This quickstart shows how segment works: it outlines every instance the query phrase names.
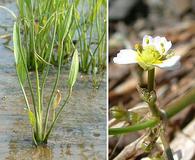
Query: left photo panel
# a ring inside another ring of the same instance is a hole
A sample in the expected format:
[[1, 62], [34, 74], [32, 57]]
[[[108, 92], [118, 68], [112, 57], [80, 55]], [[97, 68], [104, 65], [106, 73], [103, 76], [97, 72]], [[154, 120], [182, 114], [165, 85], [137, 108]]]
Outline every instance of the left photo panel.
[[108, 4], [107, 0], [11, 0], [7, 1], [0, 0], [0, 74], [0, 160], [89, 160], [106, 160], [107, 150], [107, 43], [107, 9]]

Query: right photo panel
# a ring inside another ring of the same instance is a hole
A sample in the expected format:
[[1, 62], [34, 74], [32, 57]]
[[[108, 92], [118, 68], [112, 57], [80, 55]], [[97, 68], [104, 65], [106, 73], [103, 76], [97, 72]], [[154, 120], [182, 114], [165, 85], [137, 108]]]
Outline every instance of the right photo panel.
[[184, 1], [180, 0], [109, 0], [109, 52], [108, 56], [109, 60], [108, 69], [109, 84], [108, 91], [109, 104], [108, 117], [108, 132], [109, 134], [108, 139], [109, 145], [108, 154], [109, 160], [195, 160], [195, 154], [195, 81], [194, 77], [195, 73], [195, 1], [191, 0]]

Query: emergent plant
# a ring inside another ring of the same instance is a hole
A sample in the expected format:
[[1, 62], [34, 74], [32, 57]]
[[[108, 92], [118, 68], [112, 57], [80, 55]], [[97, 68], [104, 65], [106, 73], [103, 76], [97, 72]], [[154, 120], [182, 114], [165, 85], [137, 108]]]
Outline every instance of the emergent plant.
[[[154, 38], [150, 36], [146, 35], [143, 39], [142, 45], [140, 44], [136, 44], [135, 47], [136, 50], [128, 49], [121, 50], [114, 59], [113, 58], [114, 63], [121, 64], [127, 64], [138, 63], [144, 70], [148, 72], [148, 80], [147, 89], [141, 86], [137, 87], [140, 94], [141, 99], [147, 103], [151, 112], [152, 116], [151, 121], [145, 122], [141, 124], [134, 124], [132, 127], [128, 128], [130, 133], [132, 131], [144, 129], [146, 126], [151, 127], [148, 139], [153, 142], [149, 143], [155, 143], [159, 136], [161, 140], [164, 147], [165, 155], [165, 159], [174, 160], [172, 152], [168, 142], [167, 141], [165, 136], [165, 132], [166, 128], [165, 127], [168, 119], [168, 113], [160, 109], [156, 104], [157, 97], [155, 90], [155, 66], [164, 69], [169, 69], [171, 70], [179, 68], [180, 64], [180, 56], [174, 55], [173, 51], [170, 50], [172, 44], [169, 40], [168, 42], [165, 37], [160, 37], [158, 36]], [[132, 113], [127, 112], [119, 108], [115, 108], [112, 112], [114, 113], [115, 118], [124, 120], [125, 119], [134, 118], [133, 122], [139, 122], [140, 116]], [[120, 134], [124, 133], [128, 132], [128, 130], [125, 131], [125, 127], [123, 131], [118, 128], [110, 128], [109, 133], [112, 134]], [[147, 150], [152, 146], [148, 145], [144, 148]], [[151, 128], [155, 125], [159, 126], [156, 128]], [[157, 134], [157, 137], [153, 136]]]
[[[36, 48], [36, 41], [35, 34], [37, 34], [36, 27], [35, 25], [31, 26], [32, 27], [31, 40], [32, 46], [31, 55], [33, 57], [33, 61], [35, 68], [35, 75], [32, 73], [36, 78], [35, 82], [36, 88], [33, 88], [34, 83], [33, 82], [33, 78], [30, 74], [28, 70], [27, 58], [25, 57], [29, 54], [24, 45], [22, 44], [23, 40], [21, 36], [21, 21], [19, 20], [15, 22], [13, 32], [14, 51], [16, 67], [19, 83], [21, 87], [24, 97], [26, 105], [28, 112], [29, 120], [32, 127], [32, 134], [33, 140], [35, 145], [38, 145], [47, 143], [48, 138], [51, 132], [54, 127], [59, 116], [70, 98], [74, 84], [75, 84], [79, 67], [78, 53], [75, 48], [72, 59], [72, 62], [69, 75], [67, 82], [68, 89], [67, 90], [67, 96], [64, 98], [61, 97], [61, 92], [57, 89], [59, 83], [62, 67], [62, 61], [64, 53], [63, 52], [63, 42], [67, 37], [68, 31], [62, 33], [58, 35], [60, 40], [58, 42], [60, 47], [56, 49], [54, 45], [57, 34], [57, 26], [59, 15], [57, 12], [45, 23], [48, 24], [53, 18], [53, 25], [51, 39], [51, 45], [47, 46], [48, 57], [47, 61], [43, 60], [38, 56], [41, 51]], [[44, 103], [45, 96], [44, 91], [46, 84], [46, 80], [52, 65], [51, 62], [52, 56], [54, 53], [58, 53], [58, 63], [57, 72], [48, 103], [49, 104]], [[41, 73], [39, 70], [41, 66], [37, 65], [41, 60], [45, 66], [45, 68]], [[30, 90], [30, 94], [28, 97], [26, 89], [26, 84]], [[64, 100], [60, 106], [60, 103], [62, 98]], [[69, 30], [69, 26], [67, 23], [67, 30]], [[30, 100], [33, 100], [31, 105]]]

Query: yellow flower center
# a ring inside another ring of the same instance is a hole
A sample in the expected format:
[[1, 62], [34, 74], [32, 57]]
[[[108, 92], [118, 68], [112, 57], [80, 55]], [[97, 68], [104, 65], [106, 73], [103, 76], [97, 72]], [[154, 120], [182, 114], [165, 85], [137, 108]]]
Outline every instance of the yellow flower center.
[[140, 50], [137, 50], [137, 60], [139, 65], [145, 70], [149, 70], [154, 68], [154, 66], [152, 65], [157, 64], [163, 63], [162, 62], [164, 58], [164, 56], [159, 53], [154, 46], [147, 46], [143, 48], [141, 53]]

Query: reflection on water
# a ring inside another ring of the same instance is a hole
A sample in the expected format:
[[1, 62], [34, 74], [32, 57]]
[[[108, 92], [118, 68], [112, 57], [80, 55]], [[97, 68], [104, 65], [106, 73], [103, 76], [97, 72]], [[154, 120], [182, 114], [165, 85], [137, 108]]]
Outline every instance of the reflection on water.
[[[106, 159], [106, 108], [106, 85], [104, 80], [99, 90], [94, 90], [91, 83], [92, 83], [88, 77], [84, 76], [80, 76], [76, 85], [75, 86], [70, 102], [65, 108], [59, 119], [57, 124], [48, 142], [48, 146], [43, 146], [36, 148], [32, 145], [31, 136], [31, 131], [26, 111], [24, 109], [24, 101], [18, 84], [13, 62], [13, 54], [9, 51], [1, 46], [0, 49], [0, 159], [13, 160], [78, 160], [89, 160], [93, 159], [102, 160]], [[63, 81], [59, 88], [62, 92], [65, 96], [66, 88], [66, 73], [61, 77]], [[55, 77], [54, 78], [52, 73], [47, 83], [48, 84], [45, 93], [50, 93], [51, 86]], [[45, 99], [49, 96], [48, 94]]]

